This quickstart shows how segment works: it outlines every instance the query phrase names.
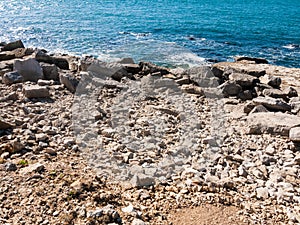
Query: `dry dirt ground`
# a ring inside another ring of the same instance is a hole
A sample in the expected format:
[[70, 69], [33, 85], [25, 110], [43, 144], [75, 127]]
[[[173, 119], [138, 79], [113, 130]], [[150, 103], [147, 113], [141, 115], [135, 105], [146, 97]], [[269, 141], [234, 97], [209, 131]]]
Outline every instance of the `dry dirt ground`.
[[239, 217], [238, 212], [238, 208], [231, 206], [218, 206], [207, 204], [202, 206], [190, 209], [190, 208], [179, 209], [174, 211], [170, 214], [170, 221], [175, 225], [214, 225], [218, 224], [227, 225], [245, 225], [250, 223], [243, 222]]

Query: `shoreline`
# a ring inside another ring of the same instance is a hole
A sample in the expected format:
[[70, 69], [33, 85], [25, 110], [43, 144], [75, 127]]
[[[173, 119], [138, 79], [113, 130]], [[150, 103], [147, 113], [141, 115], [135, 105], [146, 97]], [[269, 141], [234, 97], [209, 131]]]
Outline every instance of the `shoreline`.
[[299, 129], [300, 119], [300, 69], [270, 65], [262, 58], [238, 57], [235, 62], [222, 62], [211, 65], [184, 69], [172, 69], [161, 67], [148, 62], [135, 63], [130, 57], [115, 63], [102, 62], [91, 57], [82, 59], [67, 55], [49, 55], [42, 50], [28, 49], [19, 41], [1, 47], [6, 51], [0, 51], [0, 112], [0, 181], [2, 185], [0, 189], [0, 221], [7, 224], [126, 224], [130, 225], [169, 224], [204, 224], [220, 221], [224, 224], [287, 224], [300, 222], [300, 191], [299, 187], [300, 159], [300, 133]]

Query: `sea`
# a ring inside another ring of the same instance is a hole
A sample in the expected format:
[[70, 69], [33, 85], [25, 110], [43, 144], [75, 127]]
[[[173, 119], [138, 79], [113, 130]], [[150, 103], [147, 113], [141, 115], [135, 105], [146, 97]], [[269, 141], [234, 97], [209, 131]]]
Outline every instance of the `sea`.
[[173, 67], [177, 66], [189, 67], [222, 61], [233, 61], [235, 56], [245, 56], [265, 58], [272, 64], [290, 67], [300, 67], [300, 0], [175, 0], [20, 0], [0, 0], [0, 42], [7, 42], [21, 39], [26, 47], [36, 47], [45, 49], [51, 52], [59, 52], [83, 56], [90, 55], [105, 61], [112, 61], [126, 57], [132, 57], [136, 62], [143, 61], [149, 61], [161, 65]]

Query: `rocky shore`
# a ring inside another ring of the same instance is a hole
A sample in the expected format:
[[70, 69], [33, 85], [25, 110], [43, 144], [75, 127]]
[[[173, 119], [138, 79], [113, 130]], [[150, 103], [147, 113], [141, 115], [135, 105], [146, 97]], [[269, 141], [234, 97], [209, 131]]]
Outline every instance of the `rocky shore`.
[[46, 50], [26, 48], [21, 41], [0, 44], [0, 111], [0, 224], [129, 224], [133, 225], [158, 224], [300, 224], [300, 96], [300, 69], [271, 65], [264, 59], [237, 56], [235, 62], [223, 62], [208, 66], [201, 66], [189, 69], [168, 69], [146, 62], [135, 63], [130, 57], [110, 64], [90, 57], [81, 58], [62, 54], [48, 54]]

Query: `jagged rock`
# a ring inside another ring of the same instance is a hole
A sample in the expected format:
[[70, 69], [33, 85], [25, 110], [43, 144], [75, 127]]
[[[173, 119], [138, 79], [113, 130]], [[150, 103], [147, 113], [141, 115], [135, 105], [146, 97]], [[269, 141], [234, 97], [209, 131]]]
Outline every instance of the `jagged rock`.
[[48, 86], [53, 84], [54, 83], [53, 80], [40, 80], [42, 79], [38, 80], [37, 84], [40, 86]]
[[249, 100], [253, 99], [253, 96], [251, 91], [250, 90], [246, 90], [241, 92], [236, 96], [243, 101]]
[[8, 51], [6, 52], [0, 52], [0, 61], [10, 60], [15, 58], [15, 54], [12, 52]]
[[108, 224], [114, 222], [118, 223], [118, 224], [122, 222], [122, 220], [118, 212], [115, 210], [113, 205], [108, 205], [102, 208], [92, 211], [90, 211], [87, 213], [87, 217], [90, 218], [97, 219], [95, 220], [101, 223], [99, 224]]
[[24, 46], [21, 40], [16, 40], [18, 41], [8, 43], [6, 44], [2, 47], [1, 46], [1, 51], [11, 51], [18, 48], [24, 48]]
[[15, 71], [16, 71], [23, 77], [23, 81], [30, 81], [37, 82], [39, 78], [40, 79], [43, 79], [44, 75], [43, 76], [43, 71], [41, 67], [38, 62], [35, 59], [31, 58], [30, 59], [22, 60], [15, 60], [13, 66]]
[[155, 180], [154, 177], [145, 175], [146, 174], [138, 173], [140, 174], [135, 174], [130, 181], [130, 182], [133, 188], [134, 187], [139, 187], [150, 186], [155, 184]]
[[19, 83], [23, 82], [23, 76], [22, 76], [16, 71], [11, 71], [13, 72], [9, 72], [4, 74], [2, 79], [2, 83], [9, 85], [17, 83]]
[[233, 73], [229, 75], [229, 80], [233, 81], [241, 86], [241, 87], [246, 88], [252, 87], [254, 84], [259, 82], [259, 79], [257, 77], [246, 74], [238, 73]]
[[246, 103], [243, 108], [243, 112], [247, 114], [251, 112], [254, 108], [256, 105], [253, 101], [250, 101]]
[[242, 87], [236, 83], [232, 81], [226, 81], [226, 82], [219, 86], [218, 88], [221, 89], [224, 96], [225, 97], [231, 96], [235, 96], [239, 94], [242, 90]]
[[197, 86], [191, 85], [185, 85], [187, 84], [183, 85], [182, 84], [181, 89], [185, 92], [190, 94], [194, 94], [202, 96], [204, 95], [204, 92], [202, 88]]
[[262, 105], [258, 105], [254, 107], [249, 113], [249, 114], [256, 113], [264, 112], [268, 112], [268, 110]]
[[290, 140], [296, 142], [300, 142], [300, 127], [295, 127], [291, 128], [289, 132], [289, 136]]
[[145, 75], [150, 74], [158, 73], [162, 76], [163, 75], [165, 75], [169, 73], [169, 70], [166, 68], [158, 66], [149, 62], [140, 62], [139, 65], [141, 69], [143, 74]]
[[59, 80], [59, 76], [58, 69], [56, 65], [52, 64], [41, 63], [42, 71], [43, 69], [44, 78], [47, 80], [52, 80], [56, 81]]
[[131, 64], [135, 64], [134, 60], [131, 58], [122, 58], [122, 59], [118, 61], [118, 63], [126, 65]]
[[58, 67], [61, 69], [65, 70], [69, 70], [70, 68], [70, 66], [67, 55], [66, 57], [62, 56], [53, 56], [52, 58], [52, 62]]
[[274, 98], [285, 98], [288, 96], [284, 93], [282, 93], [284, 92], [278, 89], [264, 89], [262, 93], [264, 96], [268, 96]]
[[210, 67], [206, 66], [202, 66], [200, 67], [194, 67], [187, 70], [183, 73], [188, 75], [191, 81], [193, 81], [197, 85], [201, 87], [208, 87], [206, 88], [213, 87], [217, 87], [219, 84], [219, 80], [218, 78], [214, 76], [213, 72], [212, 72]]
[[291, 105], [287, 104], [287, 103], [280, 99], [277, 99], [269, 97], [262, 97], [260, 96], [254, 99], [253, 98], [253, 102], [258, 105], [262, 105], [266, 107], [266, 108], [270, 110], [281, 111], [291, 111]]
[[39, 163], [34, 163], [36, 164], [28, 165], [28, 166], [21, 169], [20, 168], [20, 173], [25, 174], [36, 172], [40, 172], [44, 170], [45, 168], [45, 166], [43, 164]]
[[276, 113], [272, 112], [261, 112], [257, 113], [254, 113], [247, 116], [247, 124], [246, 133], [251, 134], [264, 134], [262, 133], [278, 134], [284, 136], [289, 136], [289, 132], [291, 128], [300, 125], [300, 117], [279, 112]]
[[50, 95], [49, 91], [45, 86], [33, 85], [27, 85], [23, 87], [23, 92], [25, 96], [25, 97], [30, 98], [46, 98], [50, 97]]
[[42, 62], [50, 64], [54, 64], [61, 69], [68, 70], [69, 70], [69, 67], [68, 56], [64, 56], [58, 55], [52, 56], [48, 55], [45, 51], [41, 50], [37, 50], [35, 53], [34, 57], [38, 62]]
[[2, 130], [9, 129], [14, 127], [12, 124], [2, 120], [0, 116], [0, 130]]
[[187, 77], [182, 77], [184, 78], [177, 79], [175, 82], [179, 85], [184, 85], [185, 83], [185, 85], [190, 83], [190, 79]]
[[59, 79], [60, 79], [60, 83], [64, 85], [70, 92], [75, 93], [76, 91], [77, 85], [78, 87], [79, 82], [74, 76], [67, 74], [60, 74]]
[[264, 89], [262, 93], [264, 96], [268, 96], [274, 98], [284, 98], [284, 99], [288, 97], [297, 97], [298, 95], [297, 91], [293, 88], [292, 87], [288, 87], [283, 90], [284, 91], [277, 89]]
[[125, 70], [129, 73], [136, 74], [140, 72], [140, 66], [137, 64], [122, 64], [125, 68]]
[[118, 63], [107, 63], [98, 61], [93, 63], [86, 69], [90, 72], [96, 77], [103, 79], [110, 77], [118, 81], [119, 81], [124, 77], [128, 76], [128, 74], [123, 65], [122, 65]]
[[283, 89], [283, 93], [287, 95], [285, 96], [288, 96], [290, 98], [299, 96], [298, 95], [298, 93], [296, 89], [292, 87], [288, 86], [290, 87], [287, 87]]
[[11, 92], [13, 93], [10, 93], [7, 95], [1, 98], [0, 97], [0, 102], [10, 101], [10, 100], [14, 101], [18, 100], [18, 94], [15, 92]]

